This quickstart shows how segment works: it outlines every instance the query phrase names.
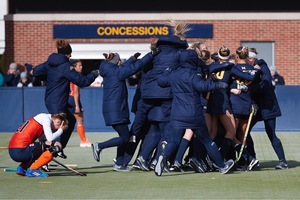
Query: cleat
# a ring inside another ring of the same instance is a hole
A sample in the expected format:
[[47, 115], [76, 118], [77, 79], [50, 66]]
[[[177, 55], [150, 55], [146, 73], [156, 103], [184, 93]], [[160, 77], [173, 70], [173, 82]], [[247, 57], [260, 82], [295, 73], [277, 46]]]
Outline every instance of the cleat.
[[132, 166], [133, 169], [137, 170], [141, 170], [140, 166], [138, 165], [136, 161], [135, 161]]
[[170, 168], [166, 166], [165, 166], [163, 170], [163, 172], [170, 173], [172, 171], [171, 168]]
[[255, 159], [256, 158], [253, 158], [247, 168], [248, 171], [251, 171], [255, 166], [256, 168], [258, 164], [259, 166], [259, 160]]
[[286, 161], [284, 162], [285, 161], [280, 161], [279, 163], [275, 168], [275, 169], [279, 169], [283, 170], [284, 169], [288, 169], [288, 165]]
[[87, 141], [87, 138], [85, 142], [81, 141], [80, 143], [80, 147], [91, 147], [92, 143], [88, 140]]
[[48, 164], [44, 165], [40, 168], [45, 172], [50, 172], [50, 169], [48, 168]]
[[163, 171], [164, 171], [166, 160], [164, 156], [162, 155], [160, 155], [154, 169], [154, 171], [157, 176], [161, 176]]
[[174, 169], [174, 171], [181, 172], [185, 172], [185, 171], [181, 163], [178, 162], [180, 161], [175, 160], [173, 165]]
[[189, 171], [194, 170], [189, 161], [188, 161], [183, 164], [183, 168], [187, 171]]
[[136, 135], [132, 135], [129, 140], [129, 143], [136, 143], [137, 142], [136, 139]]
[[150, 170], [147, 165], [146, 161], [144, 160], [142, 156], [138, 156], [140, 157], [137, 157], [136, 162], [138, 166], [139, 164], [140, 169], [146, 171], [150, 171]]
[[155, 169], [155, 165], [157, 164], [157, 160], [155, 159], [151, 162], [150, 167], [150, 169], [153, 170]]
[[235, 167], [235, 171], [247, 171], [247, 167], [248, 169], [247, 165], [241, 166], [243, 165], [238, 165]]
[[40, 169], [35, 170], [31, 170], [30, 167], [28, 170], [27, 168], [26, 175], [27, 177], [42, 178], [48, 177], [48, 174], [44, 173], [42, 173]]
[[68, 158], [67, 157], [64, 153], [62, 149], [60, 152], [59, 151], [57, 155], [62, 158], [64, 159]]
[[115, 164], [113, 165], [113, 169], [114, 171], [123, 172], [129, 172], [132, 170], [128, 167], [123, 165], [119, 165]]
[[197, 173], [205, 173], [205, 170], [199, 161], [194, 157], [191, 157], [189, 162], [191, 166], [195, 171]]
[[201, 165], [205, 172], [208, 172], [210, 170], [208, 166], [205, 161], [201, 159], [200, 161], [199, 161]]
[[230, 171], [230, 170], [234, 165], [234, 161], [231, 159], [229, 160], [224, 163], [226, 165], [222, 168], [219, 168], [219, 170], [221, 174], [225, 174]]
[[98, 162], [100, 162], [100, 158], [99, 153], [100, 155], [101, 149], [99, 147], [97, 142], [93, 143], [92, 143], [91, 147], [93, 151], [93, 153], [94, 159]]
[[26, 174], [27, 169], [24, 168], [19, 165], [16, 170], [16, 174], [20, 175], [21, 176], [25, 176]]

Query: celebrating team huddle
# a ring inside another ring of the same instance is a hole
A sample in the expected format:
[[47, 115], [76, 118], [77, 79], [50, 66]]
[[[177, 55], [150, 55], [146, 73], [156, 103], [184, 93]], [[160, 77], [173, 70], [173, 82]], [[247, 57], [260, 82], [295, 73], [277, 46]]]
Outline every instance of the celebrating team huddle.
[[[53, 126], [46, 133], [45, 125], [40, 123], [38, 115], [25, 122], [18, 130], [10, 141], [9, 150], [12, 159], [21, 163], [17, 169], [17, 174], [30, 177], [45, 177], [49, 176], [40, 169], [57, 156], [65, 157], [63, 150], [66, 146], [76, 123], [76, 119], [68, 107], [68, 98], [70, 91], [70, 82], [82, 87], [88, 87], [99, 74], [103, 77], [103, 115], [106, 125], [112, 127], [119, 136], [102, 142], [95, 142], [91, 143], [92, 155], [96, 161], [100, 163], [100, 153], [104, 152], [106, 148], [117, 147], [117, 151], [113, 166], [113, 171], [129, 172], [133, 170], [129, 166], [135, 152], [139, 151], [137, 157], [133, 162], [133, 169], [147, 171], [153, 170], [156, 176], [160, 176], [164, 173], [181, 172], [192, 170], [198, 173], [217, 171], [223, 174], [236, 170], [250, 171], [259, 165], [250, 131], [259, 120], [264, 122], [266, 132], [279, 161], [275, 169], [287, 169], [288, 165], [282, 144], [275, 132], [276, 118], [282, 115], [272, 83], [272, 77], [265, 61], [257, 58], [257, 49], [242, 46], [237, 48], [234, 53], [225, 45], [220, 47], [214, 58], [204, 42], [196, 42], [189, 45], [185, 38], [186, 33], [190, 30], [187, 23], [171, 20], [168, 25], [172, 27], [175, 34], [152, 39], [150, 52], [138, 60], [140, 53], [136, 53], [123, 63], [118, 53], [103, 54], [105, 58], [101, 63], [99, 68], [84, 76], [70, 68], [71, 64], [69, 60], [72, 50], [70, 45], [65, 40], [57, 40], [58, 53], [51, 54], [46, 62], [34, 68], [33, 75], [39, 78], [47, 80], [45, 99], [46, 106], [48, 110], [47, 126]], [[142, 73], [131, 107], [136, 116], [131, 124], [126, 79], [137, 73]], [[40, 124], [39, 131], [25, 131], [28, 123]], [[25, 143], [21, 141], [26, 137], [18, 137], [27, 133], [33, 139]], [[56, 114], [61, 114], [60, 121], [55, 125]], [[22, 156], [15, 158], [16, 152], [22, 151]], [[41, 139], [43, 131], [46, 136]], [[40, 143], [35, 142], [39, 138]]]

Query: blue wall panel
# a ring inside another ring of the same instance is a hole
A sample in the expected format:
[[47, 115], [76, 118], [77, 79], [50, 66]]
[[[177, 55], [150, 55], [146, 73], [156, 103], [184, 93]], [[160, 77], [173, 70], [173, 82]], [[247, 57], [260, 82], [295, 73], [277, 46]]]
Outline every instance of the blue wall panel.
[[23, 90], [19, 88], [15, 87], [1, 87], [0, 90], [0, 131], [2, 132], [15, 131], [22, 123], [24, 119], [23, 104]]
[[[44, 97], [45, 87], [20, 88], [14, 87], [0, 87], [0, 132], [13, 132], [21, 125], [24, 120], [41, 112], [47, 112], [44, 102]], [[300, 121], [298, 116], [300, 112], [300, 86], [277, 86], [276, 91], [277, 96], [282, 112], [282, 116], [277, 119], [277, 125], [276, 129], [279, 131], [300, 131]], [[102, 114], [102, 102], [103, 88], [94, 87], [81, 88], [81, 99], [84, 111], [84, 122], [87, 133], [88, 132], [114, 131], [110, 126], [106, 126]], [[128, 100], [130, 108], [135, 91], [135, 87], [129, 87], [128, 90], [129, 99]], [[261, 121], [254, 126], [253, 131], [264, 131], [264, 126]], [[132, 123], [135, 115], [131, 113], [130, 118]]]

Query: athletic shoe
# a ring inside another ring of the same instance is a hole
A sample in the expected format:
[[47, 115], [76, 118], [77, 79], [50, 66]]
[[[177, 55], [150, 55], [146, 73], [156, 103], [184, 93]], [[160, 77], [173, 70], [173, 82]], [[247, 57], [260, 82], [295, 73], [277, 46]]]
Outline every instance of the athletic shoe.
[[115, 164], [113, 165], [113, 169], [114, 171], [123, 172], [129, 172], [132, 170], [128, 167], [123, 165], [119, 165]]
[[162, 155], [161, 154], [158, 158], [158, 160], [155, 166], [155, 167], [154, 171], [157, 176], [161, 176], [166, 164], [166, 160], [164, 156]]
[[259, 160], [258, 160], [254, 158], [253, 158], [247, 168], [248, 171], [250, 171], [259, 164]]
[[181, 163], [178, 162], [180, 161], [175, 160], [173, 165], [174, 171], [181, 172], [185, 172], [185, 171]]
[[25, 176], [27, 169], [24, 168], [19, 165], [16, 169], [16, 174], [20, 175], [21, 176]]
[[171, 168], [170, 168], [166, 165], [165, 164], [163, 171], [163, 172], [167, 173], [171, 173]]
[[155, 159], [151, 162], [150, 167], [151, 168], [149, 169], [154, 170], [157, 163], [157, 160]]
[[64, 153], [62, 149], [60, 152], [59, 151], [57, 155], [62, 158], [64, 159], [68, 158], [67, 157]]
[[219, 170], [221, 174], [225, 174], [230, 171], [230, 170], [234, 165], [234, 161], [231, 159], [225, 162], [225, 166], [223, 168], [219, 168]]
[[140, 169], [145, 171], [149, 171], [150, 169], [148, 167], [146, 162], [142, 156], [138, 156], [136, 160], [137, 165], [139, 165]]
[[140, 166], [138, 165], [136, 161], [135, 161], [132, 166], [132, 168], [137, 170], [141, 170]]
[[235, 167], [235, 171], [247, 171], [248, 166], [246, 165], [238, 165]]
[[195, 171], [197, 173], [205, 173], [205, 170], [199, 161], [194, 157], [191, 157], [189, 162], [191, 166]]
[[210, 169], [209, 170], [208, 166], [204, 160], [200, 159], [200, 161], [199, 161], [201, 165], [205, 172], [208, 172]]
[[44, 165], [41, 167], [42, 170], [46, 172], [50, 172], [50, 169], [48, 168], [48, 164]]
[[284, 169], [288, 169], [288, 165], [287, 162], [281, 161], [279, 163], [275, 168], [275, 169], [279, 169], [283, 170]]
[[92, 143], [88, 140], [87, 141], [87, 138], [85, 142], [81, 141], [80, 143], [80, 147], [91, 147]]
[[100, 162], [100, 156], [99, 155], [102, 149], [100, 149], [97, 142], [93, 143], [92, 143], [91, 147], [92, 147], [94, 159], [98, 162]]
[[31, 177], [39, 178], [43, 178], [48, 177], [48, 174], [44, 173], [42, 173], [40, 169], [35, 170], [31, 170], [30, 167], [28, 170], [27, 168], [26, 175], [26, 176]]

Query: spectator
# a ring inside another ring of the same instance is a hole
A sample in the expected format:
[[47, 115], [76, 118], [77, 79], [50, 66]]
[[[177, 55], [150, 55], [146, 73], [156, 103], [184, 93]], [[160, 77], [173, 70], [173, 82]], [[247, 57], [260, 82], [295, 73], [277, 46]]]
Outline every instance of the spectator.
[[6, 86], [17, 86], [19, 82], [20, 78], [20, 73], [18, 69], [17, 69], [18, 67], [16, 63], [12, 63], [9, 65], [9, 69], [7, 73], [8, 74], [5, 74], [4, 78]]
[[4, 77], [1, 71], [0, 74], [0, 87], [3, 86], [4, 86]]
[[27, 72], [21, 72], [20, 76], [20, 80], [18, 84], [17, 83], [17, 87], [32, 87], [33, 85], [30, 79], [28, 79], [28, 77]]
[[33, 66], [31, 64], [25, 63], [25, 70], [27, 73], [28, 78], [31, 82], [33, 86], [44, 86], [46, 85], [46, 81], [43, 81], [38, 78], [33, 76]]
[[276, 85], [285, 85], [285, 81], [283, 77], [284, 76], [282, 76], [278, 73], [277, 68], [277, 67], [273, 65], [269, 67], [271, 73], [272, 79], [272, 84], [275, 88]]

